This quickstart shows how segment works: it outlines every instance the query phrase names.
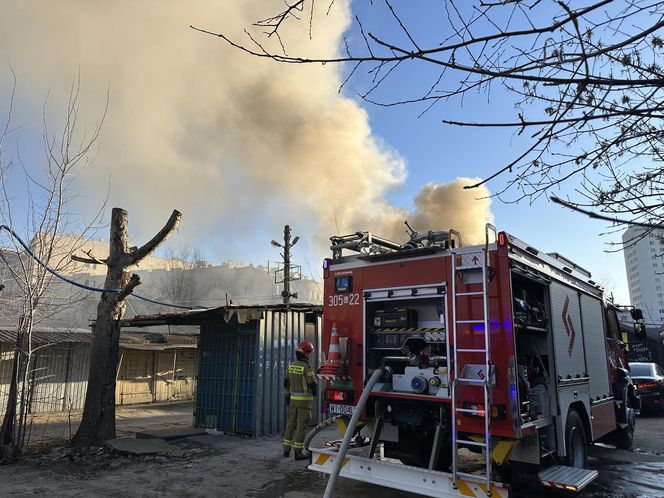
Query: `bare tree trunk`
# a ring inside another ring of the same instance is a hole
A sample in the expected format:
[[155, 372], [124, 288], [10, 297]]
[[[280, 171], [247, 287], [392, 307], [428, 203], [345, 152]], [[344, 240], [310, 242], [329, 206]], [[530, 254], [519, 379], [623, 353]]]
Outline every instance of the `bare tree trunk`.
[[[25, 372], [29, 367], [28, 362], [29, 358], [26, 352], [26, 335], [30, 333], [32, 324], [32, 311], [21, 315], [16, 337], [16, 343], [6, 408], [0, 433], [0, 460], [7, 458], [12, 459], [16, 458], [19, 452], [23, 435], [24, 423], [23, 419], [25, 399]], [[23, 380], [20, 397], [18, 386]], [[20, 410], [17, 418], [17, 406]]]
[[16, 418], [17, 386], [19, 375], [18, 368], [19, 370], [20, 354], [19, 345], [22, 340], [22, 335], [19, 331], [17, 339], [17, 349], [15, 350], [7, 400], [7, 404], [0, 433], [0, 460], [7, 458], [13, 458], [15, 453], [14, 444], [14, 434]]
[[181, 214], [175, 210], [161, 231], [141, 248], [128, 248], [128, 212], [119, 208], [113, 208], [110, 229], [110, 245], [109, 256], [106, 262], [108, 268], [104, 289], [123, 289], [118, 293], [106, 292], [102, 294], [97, 310], [97, 318], [93, 333], [90, 356], [90, 367], [87, 391], [81, 424], [72, 441], [76, 446], [85, 446], [116, 437], [115, 419], [115, 398], [116, 370], [118, 362], [120, 323], [126, 304], [125, 299], [141, 281], [136, 274], [130, 276], [127, 269], [137, 263], [157, 248], [177, 226], [181, 218]]

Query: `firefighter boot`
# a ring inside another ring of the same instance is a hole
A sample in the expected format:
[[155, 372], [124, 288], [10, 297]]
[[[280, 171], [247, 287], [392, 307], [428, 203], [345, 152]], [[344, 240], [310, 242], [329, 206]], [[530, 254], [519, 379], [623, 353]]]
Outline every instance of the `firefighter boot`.
[[309, 454], [308, 453], [303, 451], [304, 450], [295, 450], [294, 455], [294, 459], [297, 460], [304, 460], [309, 458]]
[[283, 452], [283, 456], [287, 458], [290, 456], [290, 449], [288, 449], [284, 448]]

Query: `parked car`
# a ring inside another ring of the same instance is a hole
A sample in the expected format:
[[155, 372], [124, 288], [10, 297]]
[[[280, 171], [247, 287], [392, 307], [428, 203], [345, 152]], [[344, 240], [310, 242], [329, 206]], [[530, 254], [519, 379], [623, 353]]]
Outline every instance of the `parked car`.
[[642, 410], [659, 411], [664, 409], [664, 369], [654, 362], [630, 362], [629, 365], [631, 378], [637, 387], [641, 400]]

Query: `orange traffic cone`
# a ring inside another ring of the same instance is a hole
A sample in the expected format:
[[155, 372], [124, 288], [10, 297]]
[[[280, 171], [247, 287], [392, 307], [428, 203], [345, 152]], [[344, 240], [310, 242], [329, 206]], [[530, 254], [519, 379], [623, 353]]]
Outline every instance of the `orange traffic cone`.
[[347, 375], [347, 367], [343, 362], [341, 356], [341, 350], [338, 330], [335, 322], [332, 327], [328, 355], [327, 360], [322, 363], [318, 373], [318, 378], [331, 378], [338, 377], [341, 375]]
[[334, 322], [331, 331], [331, 336], [328, 353], [327, 362], [334, 363], [339, 363], [342, 361], [341, 356], [341, 350], [339, 338], [338, 330]]

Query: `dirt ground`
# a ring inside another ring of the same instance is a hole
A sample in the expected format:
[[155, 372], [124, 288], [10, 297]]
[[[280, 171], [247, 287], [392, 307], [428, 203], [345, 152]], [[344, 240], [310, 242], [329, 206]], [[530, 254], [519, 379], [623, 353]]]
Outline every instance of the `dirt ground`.
[[[191, 427], [193, 420], [193, 405], [191, 401], [184, 402], [117, 406], [116, 410], [116, 427], [117, 437], [134, 437], [136, 432], [147, 430]], [[74, 434], [78, 426], [82, 412], [77, 410], [72, 412], [62, 412], [40, 413], [30, 418], [31, 425], [29, 442], [30, 446], [49, 445], [66, 442]]]
[[[231, 436], [204, 435], [177, 440], [169, 444], [174, 448], [170, 454], [134, 457], [111, 454], [102, 447], [84, 455], [74, 455], [57, 447], [29, 457], [18, 464], [0, 467], [0, 496], [55, 496], [78, 497], [100, 496], [105, 497], [207, 497], [211, 496], [267, 498], [280, 497], [292, 498], [321, 497], [325, 488], [327, 476], [306, 470], [307, 462], [282, 458], [279, 437], [254, 439]], [[580, 496], [604, 498], [664, 497], [664, 416], [640, 416], [633, 453], [599, 446], [591, 449], [591, 466], [600, 470], [600, 477]], [[152, 405], [124, 413], [118, 424], [122, 433], [129, 436], [133, 427], [139, 430], [191, 425], [191, 405], [160, 407]], [[383, 498], [416, 498], [413, 494], [390, 490], [377, 486], [341, 479], [334, 495], [339, 497], [376, 496]], [[534, 492], [521, 492], [520, 497], [534, 496]], [[539, 490], [536, 496], [547, 496]], [[320, 437], [335, 437], [329, 433]]]

